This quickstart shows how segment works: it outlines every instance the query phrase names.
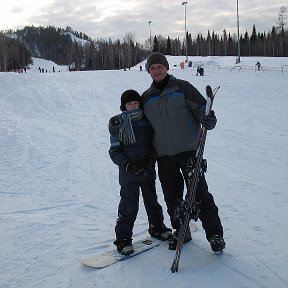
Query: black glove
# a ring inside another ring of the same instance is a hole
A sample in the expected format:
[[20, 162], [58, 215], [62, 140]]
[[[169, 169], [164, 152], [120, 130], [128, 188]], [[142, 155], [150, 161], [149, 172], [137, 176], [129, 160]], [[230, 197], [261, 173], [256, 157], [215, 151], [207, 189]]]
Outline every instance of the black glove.
[[129, 174], [133, 174], [141, 176], [145, 176], [149, 175], [149, 174], [155, 166], [155, 158], [153, 157], [148, 157], [143, 160], [139, 162], [133, 163], [129, 162], [125, 165], [125, 169]]
[[156, 161], [156, 157], [152, 156], [149, 156], [140, 162], [138, 163], [143, 166], [143, 171], [147, 172], [147, 173], [151, 172], [154, 169]]
[[211, 110], [210, 115], [208, 115], [204, 116], [204, 117], [201, 122], [201, 123], [207, 130], [211, 130], [216, 126], [217, 120], [217, 119], [213, 110]]
[[145, 176], [147, 176], [147, 171], [146, 173], [142, 163], [141, 162], [137, 163], [133, 163], [129, 162], [125, 165], [125, 170], [130, 174]]

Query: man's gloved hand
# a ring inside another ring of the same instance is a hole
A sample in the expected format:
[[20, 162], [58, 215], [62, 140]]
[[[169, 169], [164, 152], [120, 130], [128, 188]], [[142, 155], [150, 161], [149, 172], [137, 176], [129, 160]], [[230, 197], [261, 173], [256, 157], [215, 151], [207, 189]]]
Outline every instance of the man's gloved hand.
[[201, 123], [207, 130], [211, 130], [216, 126], [217, 120], [217, 119], [213, 110], [211, 110], [210, 115], [208, 115], [204, 116], [204, 117], [201, 122]]

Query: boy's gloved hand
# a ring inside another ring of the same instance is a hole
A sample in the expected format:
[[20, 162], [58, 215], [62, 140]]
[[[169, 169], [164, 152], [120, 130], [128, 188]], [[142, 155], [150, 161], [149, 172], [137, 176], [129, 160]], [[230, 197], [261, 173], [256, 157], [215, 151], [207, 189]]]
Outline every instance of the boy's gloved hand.
[[152, 156], [149, 156], [147, 157], [139, 163], [142, 163], [143, 168], [147, 173], [151, 171], [153, 169], [154, 169], [156, 161], [156, 157]]
[[134, 163], [129, 162], [125, 165], [125, 169], [128, 173], [137, 175], [142, 176], [146, 176], [150, 173], [153, 168], [155, 163], [153, 159], [149, 158], [147, 158], [142, 161]]
[[201, 123], [207, 130], [211, 130], [216, 126], [217, 120], [217, 119], [213, 110], [211, 110], [210, 115], [208, 115], [204, 116], [204, 117], [201, 122]]
[[142, 164], [140, 163], [134, 163], [128, 162], [125, 167], [125, 169], [128, 173], [138, 175], [143, 175], [143, 171], [144, 169]]

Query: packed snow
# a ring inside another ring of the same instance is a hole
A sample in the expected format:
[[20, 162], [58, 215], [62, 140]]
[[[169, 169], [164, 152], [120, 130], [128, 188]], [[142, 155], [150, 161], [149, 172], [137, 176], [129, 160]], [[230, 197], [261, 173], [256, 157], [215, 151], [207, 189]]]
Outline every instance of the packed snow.
[[[107, 125], [110, 117], [119, 113], [120, 95], [125, 89], [135, 89], [141, 93], [151, 84], [151, 78], [147, 72], [139, 70], [140, 64], [144, 67], [145, 61], [128, 70], [79, 72], [67, 72], [67, 67], [58, 67], [55, 63], [34, 58], [34, 65], [25, 73], [0, 73], [0, 184], [0, 288], [77, 288], [81, 287], [118, 288], [137, 287], [195, 288], [206, 287], [221, 288], [225, 287], [242, 288], [284, 288], [288, 287], [287, 217], [288, 195], [288, 154], [287, 150], [288, 138], [287, 111], [288, 103], [288, 58], [241, 58], [240, 64], [235, 65], [235, 57], [188, 57], [193, 66], [180, 69], [179, 64], [186, 58], [169, 56], [170, 74], [189, 81], [204, 95], [206, 85], [221, 86], [215, 99], [214, 108], [218, 121], [215, 129], [208, 132], [204, 156], [208, 161], [207, 182], [218, 206], [225, 233], [226, 248], [223, 254], [217, 256], [212, 254], [199, 220], [191, 243], [185, 244], [182, 253], [178, 273], [171, 274], [170, 269], [175, 253], [167, 249], [167, 243], [163, 242], [159, 247], [103, 269], [95, 269], [82, 266], [79, 260], [83, 257], [94, 255], [113, 248], [114, 230], [119, 199], [118, 169], [109, 158], [108, 151], [110, 145]], [[134, 231], [134, 241], [148, 236], [146, 214], [142, 199]], [[157, 179], [158, 198], [165, 212], [165, 224], [170, 225], [160, 184]], [[199, 64], [205, 69], [204, 77], [196, 76], [196, 69]], [[263, 68], [259, 72], [255, 65], [259, 60]], [[38, 66], [44, 67], [47, 73], [39, 73]], [[55, 73], [51, 73], [53, 64], [57, 68]]]

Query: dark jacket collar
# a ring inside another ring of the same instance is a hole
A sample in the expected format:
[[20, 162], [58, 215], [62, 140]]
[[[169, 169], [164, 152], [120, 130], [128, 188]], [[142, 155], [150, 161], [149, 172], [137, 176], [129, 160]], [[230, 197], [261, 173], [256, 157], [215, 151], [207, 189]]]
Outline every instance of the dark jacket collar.
[[163, 91], [154, 84], [158, 82], [153, 81], [149, 89], [149, 93], [162, 95], [164, 90], [164, 94], [166, 94], [174, 91], [178, 89], [177, 83], [176, 82], [176, 78], [172, 75], [166, 74], [168, 75], [161, 81], [157, 83], [159, 83], [163, 81], [167, 77], [168, 79], [167, 83], [166, 84], [163, 88]]
[[170, 75], [168, 73], [165, 78], [162, 81], [158, 82], [157, 82], [153, 80], [153, 82], [154, 86], [162, 92], [166, 87], [166, 86], [170, 79]]

